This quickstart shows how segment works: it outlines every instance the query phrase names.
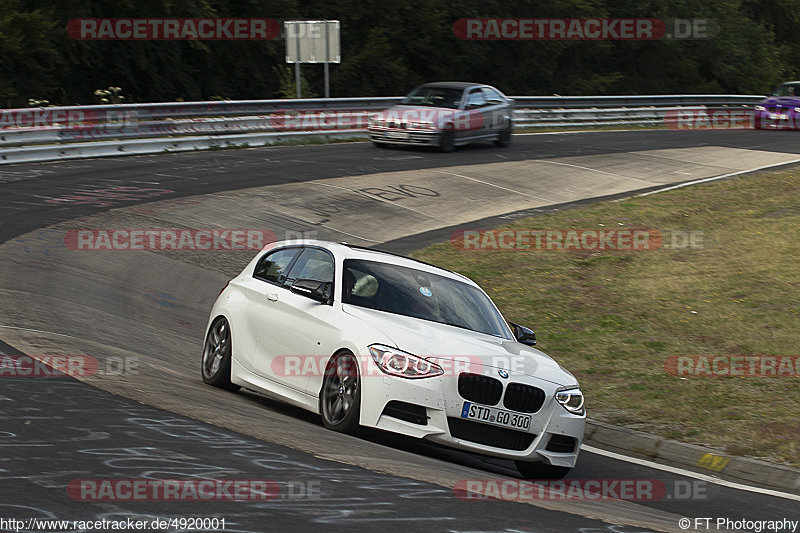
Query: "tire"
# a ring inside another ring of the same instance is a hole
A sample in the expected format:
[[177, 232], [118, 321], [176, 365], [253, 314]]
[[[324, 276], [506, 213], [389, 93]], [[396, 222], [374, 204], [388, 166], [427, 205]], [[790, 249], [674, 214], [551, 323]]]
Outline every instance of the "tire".
[[495, 145], [501, 147], [506, 147], [510, 144], [512, 135], [512, 129], [508, 127], [508, 129], [500, 131], [498, 134], [498, 138], [494, 141]]
[[390, 148], [394, 148], [394, 145], [389, 143], [375, 142], [373, 140], [373, 145], [378, 148], [383, 148], [381, 149]]
[[325, 427], [334, 431], [351, 434], [357, 433], [360, 427], [359, 423], [361, 396], [360, 377], [357, 360], [350, 352], [335, 354], [328, 363], [319, 398], [319, 409]]
[[449, 125], [441, 132], [440, 139], [439, 150], [444, 153], [450, 153], [454, 151], [455, 145], [454, 131], [451, 125]]
[[571, 468], [567, 467], [556, 466], [548, 464], [536, 462], [515, 461], [516, 467], [525, 479], [562, 479], [570, 472]]
[[232, 343], [230, 329], [227, 319], [220, 317], [211, 324], [204, 346], [201, 367], [201, 376], [205, 383], [231, 391], [237, 391], [241, 387], [231, 382], [231, 369]]

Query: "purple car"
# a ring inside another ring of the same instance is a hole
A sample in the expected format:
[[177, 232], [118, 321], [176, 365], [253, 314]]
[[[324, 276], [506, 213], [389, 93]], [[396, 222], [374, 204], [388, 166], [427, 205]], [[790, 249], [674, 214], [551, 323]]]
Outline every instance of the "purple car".
[[755, 129], [800, 129], [800, 81], [785, 82], [777, 88], [768, 98], [760, 102], [754, 107], [755, 113]]

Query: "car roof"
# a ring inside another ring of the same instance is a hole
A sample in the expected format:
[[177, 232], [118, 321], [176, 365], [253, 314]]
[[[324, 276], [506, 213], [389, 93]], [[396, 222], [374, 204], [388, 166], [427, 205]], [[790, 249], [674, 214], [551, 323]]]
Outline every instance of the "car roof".
[[451, 88], [464, 89], [474, 87], [482, 87], [487, 85], [482, 83], [466, 82], [432, 82], [421, 85], [421, 87], [447, 87]]
[[326, 248], [337, 256], [347, 259], [360, 259], [394, 264], [436, 274], [453, 279], [464, 282], [470, 285], [477, 286], [475, 282], [463, 275], [428, 263], [390, 252], [341, 242], [337, 242], [317, 240], [304, 240], [300, 241], [282, 241], [273, 243], [272, 248], [300, 246]]

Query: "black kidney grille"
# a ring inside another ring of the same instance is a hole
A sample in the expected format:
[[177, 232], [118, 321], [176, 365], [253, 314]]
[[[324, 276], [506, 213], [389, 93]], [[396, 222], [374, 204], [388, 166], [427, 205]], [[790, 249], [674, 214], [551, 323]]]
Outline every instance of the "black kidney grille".
[[545, 400], [545, 392], [537, 387], [516, 383], [510, 383], [506, 388], [503, 404], [507, 409], [520, 412], [531, 413], [539, 412]]
[[502, 383], [496, 379], [478, 374], [468, 373], [460, 373], [458, 380], [458, 392], [464, 398], [470, 401], [486, 405], [496, 405], [500, 400], [502, 395], [503, 387]]

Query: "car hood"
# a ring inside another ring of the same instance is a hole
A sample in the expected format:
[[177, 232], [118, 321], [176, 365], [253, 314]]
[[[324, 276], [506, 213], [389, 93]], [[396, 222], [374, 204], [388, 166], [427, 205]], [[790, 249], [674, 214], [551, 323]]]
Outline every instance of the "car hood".
[[541, 351], [514, 341], [439, 323], [360, 307], [343, 303], [343, 312], [361, 320], [393, 341], [393, 347], [430, 360], [436, 360], [446, 371], [483, 373], [486, 367], [506, 370], [511, 375], [525, 375], [551, 382], [561, 386], [576, 386], [577, 382], [573, 375]]
[[767, 106], [778, 106], [787, 107], [800, 107], [800, 97], [794, 96], [786, 96], [782, 97], [771, 97], [761, 101], [758, 105]]
[[430, 122], [436, 125], [445, 123], [463, 112], [449, 108], [439, 108], [427, 106], [417, 106], [397, 105], [381, 111], [371, 117], [404, 124], [416, 122]]

